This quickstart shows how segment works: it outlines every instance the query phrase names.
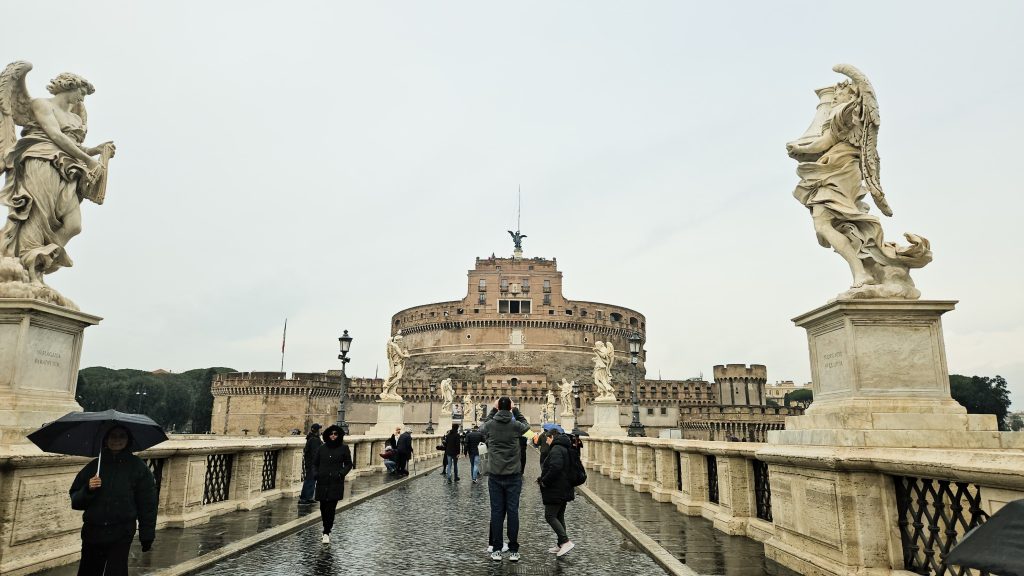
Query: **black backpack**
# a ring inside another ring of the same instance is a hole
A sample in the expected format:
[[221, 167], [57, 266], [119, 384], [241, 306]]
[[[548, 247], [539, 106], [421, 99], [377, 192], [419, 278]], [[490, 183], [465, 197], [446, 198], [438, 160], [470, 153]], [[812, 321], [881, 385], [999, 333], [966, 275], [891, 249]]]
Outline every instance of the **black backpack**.
[[583, 444], [578, 435], [570, 434], [570, 447], [568, 451], [569, 460], [567, 477], [573, 487], [579, 486], [585, 483], [587, 479], [587, 473], [581, 459], [581, 451]]

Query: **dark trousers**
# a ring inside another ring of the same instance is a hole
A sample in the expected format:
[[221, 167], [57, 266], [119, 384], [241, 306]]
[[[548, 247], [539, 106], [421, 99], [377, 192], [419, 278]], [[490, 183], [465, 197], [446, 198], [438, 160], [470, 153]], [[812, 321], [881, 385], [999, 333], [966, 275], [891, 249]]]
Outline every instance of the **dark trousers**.
[[306, 469], [305, 478], [303, 482], [299, 498], [302, 501], [313, 501], [316, 482], [316, 478], [311, 469]]
[[566, 502], [559, 504], [544, 504], [545, 514], [545, 519], [554, 531], [557, 537], [557, 544], [560, 546], [569, 540], [566, 531], [564, 516], [566, 508]]
[[320, 500], [320, 508], [323, 526], [323, 534], [330, 534], [335, 521], [336, 511], [338, 500]]
[[518, 474], [502, 475], [491, 474], [488, 481], [490, 505], [490, 544], [494, 550], [500, 551], [503, 545], [502, 536], [502, 529], [506, 516], [508, 517], [507, 531], [509, 552], [518, 552], [519, 546], [518, 540], [519, 524], [519, 506], [522, 487], [522, 476]]
[[132, 539], [123, 542], [108, 544], [88, 544], [83, 541], [81, 559], [79, 565], [78, 576], [128, 576], [127, 562]]
[[408, 475], [407, 465], [411, 455], [401, 453], [397, 453], [394, 457], [394, 461], [396, 466], [396, 473], [400, 475]]

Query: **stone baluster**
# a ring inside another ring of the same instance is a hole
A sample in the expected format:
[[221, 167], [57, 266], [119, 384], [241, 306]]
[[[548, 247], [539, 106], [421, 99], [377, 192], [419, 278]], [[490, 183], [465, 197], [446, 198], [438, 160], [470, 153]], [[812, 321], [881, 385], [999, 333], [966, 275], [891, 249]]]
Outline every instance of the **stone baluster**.
[[749, 518], [754, 515], [752, 504], [753, 498], [753, 472], [747, 456], [752, 458], [755, 446], [751, 445], [749, 449], [744, 449], [748, 454], [731, 451], [716, 451], [718, 474], [719, 505], [713, 519], [715, 528], [730, 535], [745, 535]]
[[234, 467], [229, 488], [229, 500], [236, 500], [238, 509], [249, 510], [264, 505], [266, 501], [262, 494], [262, 473], [264, 458], [264, 453], [262, 449], [250, 449], [235, 453]]
[[615, 442], [621, 454], [621, 461], [619, 477], [620, 484], [628, 485], [633, 485], [636, 477], [636, 462], [637, 448], [634, 440], [616, 440]]
[[678, 446], [677, 450], [682, 478], [682, 487], [677, 496], [673, 496], [673, 501], [680, 512], [689, 515], [701, 515], [704, 505], [707, 501], [708, 488], [707, 483], [707, 470], [705, 456], [691, 446]]
[[639, 440], [634, 442], [636, 443], [636, 451], [633, 486], [636, 491], [641, 492], [651, 492], [652, 486], [656, 485], [656, 472], [654, 460], [655, 453], [650, 440]]

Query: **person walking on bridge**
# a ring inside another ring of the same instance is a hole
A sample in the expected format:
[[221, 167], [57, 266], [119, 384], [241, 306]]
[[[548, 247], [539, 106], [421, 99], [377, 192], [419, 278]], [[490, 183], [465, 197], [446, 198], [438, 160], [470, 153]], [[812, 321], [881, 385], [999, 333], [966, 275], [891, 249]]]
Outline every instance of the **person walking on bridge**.
[[324, 444], [318, 449], [314, 462], [316, 481], [316, 500], [320, 502], [320, 506], [323, 528], [322, 544], [330, 544], [329, 536], [334, 524], [338, 501], [343, 500], [345, 476], [349, 473], [353, 466], [350, 449], [343, 442], [343, 433], [340, 427], [336, 425], [331, 425], [323, 433]]
[[320, 437], [320, 432], [321, 424], [315, 423], [310, 426], [310, 430], [306, 437], [306, 442], [303, 451], [303, 468], [305, 476], [302, 486], [298, 503], [301, 504], [310, 504], [315, 503], [313, 499], [316, 479], [313, 469], [313, 460], [319, 448], [323, 443]]
[[493, 409], [480, 429], [488, 448], [488, 482], [490, 505], [490, 546], [492, 560], [501, 561], [503, 544], [502, 529], [507, 515], [508, 521], [507, 527], [509, 560], [516, 563], [520, 558], [518, 537], [519, 527], [519, 506], [522, 487], [521, 451], [519, 439], [529, 428], [528, 420], [518, 410], [510, 398], [502, 396], [496, 401]]
[[548, 450], [543, 460], [542, 473], [537, 479], [540, 489], [545, 511], [545, 519], [556, 534], [557, 545], [547, 550], [560, 557], [570, 551], [575, 545], [568, 539], [564, 516], [567, 503], [575, 498], [574, 488], [569, 479], [571, 441], [568, 436], [561, 432], [559, 428], [550, 430], [543, 436], [548, 447]]
[[462, 440], [459, 431], [459, 424], [453, 423], [450, 430], [445, 436], [443, 440], [444, 451], [447, 458], [447, 462], [445, 467], [445, 471], [447, 482], [459, 481], [458, 466], [458, 460], [462, 447]]

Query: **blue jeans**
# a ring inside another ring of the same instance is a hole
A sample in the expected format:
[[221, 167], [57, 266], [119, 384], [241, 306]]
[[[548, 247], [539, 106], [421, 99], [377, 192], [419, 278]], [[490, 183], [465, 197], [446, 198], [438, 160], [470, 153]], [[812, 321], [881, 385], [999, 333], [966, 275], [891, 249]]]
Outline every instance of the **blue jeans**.
[[501, 475], [496, 475], [492, 473], [489, 477], [490, 519], [490, 544], [494, 550], [501, 550], [503, 545], [502, 528], [507, 514], [508, 520], [507, 532], [508, 540], [508, 547], [510, 552], [518, 552], [519, 546], [518, 540], [519, 524], [519, 507], [523, 478], [521, 474]]
[[303, 482], [300, 494], [299, 499], [303, 501], [312, 501], [314, 496], [316, 481], [316, 479], [311, 469], [307, 469], [305, 478]]
[[449, 456], [445, 468], [445, 475], [449, 481], [459, 477], [458, 470], [458, 458]]
[[479, 478], [480, 465], [480, 455], [471, 455], [469, 457], [471, 468], [471, 478], [474, 482]]

